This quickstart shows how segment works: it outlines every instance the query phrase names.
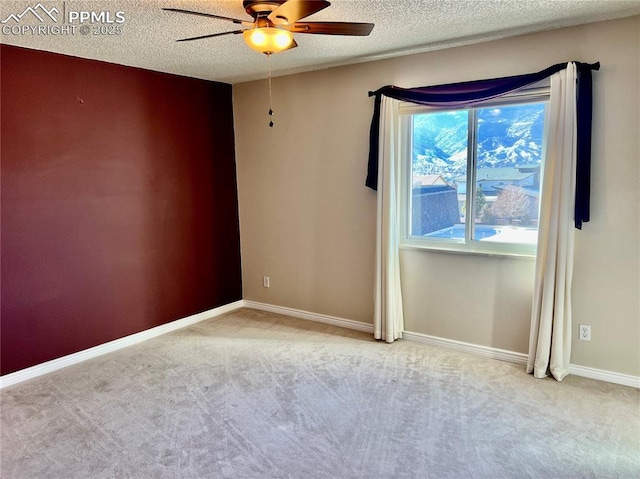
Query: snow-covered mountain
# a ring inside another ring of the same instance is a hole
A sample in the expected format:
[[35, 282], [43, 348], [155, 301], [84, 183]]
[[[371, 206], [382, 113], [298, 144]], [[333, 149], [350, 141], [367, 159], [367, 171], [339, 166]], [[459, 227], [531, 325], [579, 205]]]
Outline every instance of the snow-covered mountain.
[[[476, 110], [478, 114], [477, 151], [477, 168], [498, 167], [515, 167], [523, 165], [539, 164], [541, 160], [544, 123], [544, 103], [531, 103], [518, 105], [500, 106]], [[466, 111], [454, 111], [414, 115], [413, 142], [413, 174], [439, 174], [449, 181], [466, 174], [468, 129], [468, 115]]]

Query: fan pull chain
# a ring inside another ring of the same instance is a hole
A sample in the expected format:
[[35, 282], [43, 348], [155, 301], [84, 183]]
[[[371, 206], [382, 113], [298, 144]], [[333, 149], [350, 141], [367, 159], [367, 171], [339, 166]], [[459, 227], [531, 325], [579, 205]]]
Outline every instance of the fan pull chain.
[[[269, 111], [268, 113], [271, 118], [273, 117], [274, 113], [272, 109], [272, 95], [271, 72], [271, 54], [267, 53], [268, 61], [268, 77], [269, 99]], [[269, 123], [269, 126], [272, 128], [274, 125], [272, 118]]]

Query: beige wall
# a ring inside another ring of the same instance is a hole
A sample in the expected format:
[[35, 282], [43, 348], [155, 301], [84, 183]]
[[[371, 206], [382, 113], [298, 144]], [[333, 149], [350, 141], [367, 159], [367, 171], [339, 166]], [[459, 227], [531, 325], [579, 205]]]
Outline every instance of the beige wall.
[[[601, 61], [602, 71], [595, 73], [595, 106], [592, 193], [592, 221], [577, 233], [574, 287], [574, 339], [579, 322], [592, 325], [592, 342], [574, 342], [571, 363], [640, 376], [640, 273], [639, 44], [640, 16], [470, 46], [277, 78], [272, 81], [276, 127], [268, 128], [268, 93], [266, 80], [234, 85], [234, 98], [244, 290], [245, 299], [295, 308], [370, 323], [372, 318], [375, 194], [364, 186], [372, 102], [366, 93], [383, 85], [418, 86], [532, 72], [564, 60]], [[407, 330], [523, 353], [527, 351], [532, 282], [534, 263], [530, 260], [403, 250], [401, 258]], [[262, 275], [271, 277], [271, 288], [262, 288]]]

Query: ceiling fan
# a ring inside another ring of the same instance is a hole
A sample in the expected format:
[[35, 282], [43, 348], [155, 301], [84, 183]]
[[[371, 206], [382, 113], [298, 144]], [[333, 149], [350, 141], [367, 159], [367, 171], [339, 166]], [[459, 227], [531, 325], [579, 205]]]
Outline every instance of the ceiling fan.
[[254, 21], [248, 21], [214, 14], [198, 12], [174, 8], [164, 8], [162, 10], [201, 16], [229, 21], [248, 28], [182, 39], [176, 41], [190, 41], [242, 33], [245, 41], [249, 47], [259, 52], [269, 55], [298, 47], [293, 37], [293, 33], [357, 36], [368, 36], [375, 24], [369, 23], [339, 22], [303, 22], [299, 21], [330, 6], [330, 2], [323, 0], [243, 0], [243, 6], [248, 14], [252, 17]]

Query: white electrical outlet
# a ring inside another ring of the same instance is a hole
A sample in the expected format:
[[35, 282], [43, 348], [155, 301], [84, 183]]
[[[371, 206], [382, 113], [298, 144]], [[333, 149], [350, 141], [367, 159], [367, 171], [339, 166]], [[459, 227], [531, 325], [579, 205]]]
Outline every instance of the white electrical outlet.
[[590, 325], [579, 325], [579, 339], [585, 341], [590, 341], [591, 339], [591, 329]]
[[270, 286], [270, 280], [269, 276], [263, 276], [263, 285], [265, 288], [269, 288]]

